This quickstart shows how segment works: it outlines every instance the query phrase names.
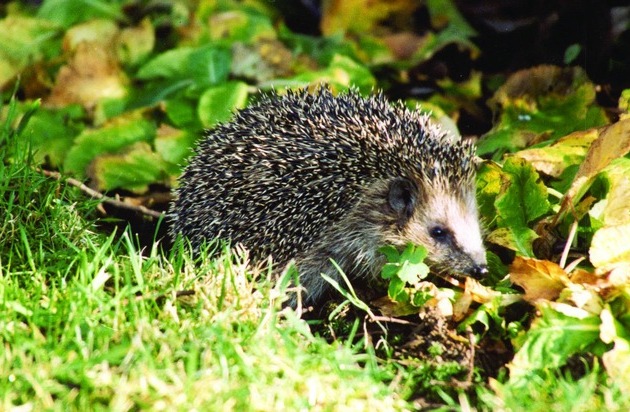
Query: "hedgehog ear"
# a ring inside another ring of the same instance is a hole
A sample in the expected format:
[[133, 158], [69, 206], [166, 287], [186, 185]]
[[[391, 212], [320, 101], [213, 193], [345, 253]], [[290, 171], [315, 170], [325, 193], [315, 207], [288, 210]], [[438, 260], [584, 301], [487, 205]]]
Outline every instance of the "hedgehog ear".
[[410, 180], [406, 178], [396, 178], [391, 183], [389, 189], [388, 198], [389, 206], [395, 211], [398, 216], [400, 224], [404, 223], [412, 216], [416, 203], [418, 194], [416, 185]]

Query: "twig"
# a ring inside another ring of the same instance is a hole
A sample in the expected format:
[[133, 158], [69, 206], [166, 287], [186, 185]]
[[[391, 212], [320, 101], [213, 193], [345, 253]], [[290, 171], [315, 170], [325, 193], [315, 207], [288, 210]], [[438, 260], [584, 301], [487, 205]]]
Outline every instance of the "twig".
[[37, 170], [44, 175], [69, 184], [76, 187], [93, 198], [99, 199], [104, 203], [120, 208], [134, 211], [157, 218], [163, 217], [163, 212], [153, 210], [141, 205], [135, 206], [105, 195], [87, 186], [83, 183], [76, 179], [67, 177], [63, 177], [60, 173], [41, 169]]
[[381, 316], [375, 315], [370, 319], [374, 321], [379, 321], [387, 323], [395, 323], [405, 325], [415, 325], [417, 324], [403, 319], [393, 318], [395, 317]]
[[576, 234], [578, 225], [578, 221], [575, 219], [571, 226], [570, 230], [559, 264], [563, 268], [565, 268], [567, 261], [569, 252]]
[[468, 373], [466, 378], [466, 382], [471, 386], [473, 382], [473, 377], [475, 357], [475, 350], [474, 335], [471, 327], [469, 325], [466, 329], [467, 336], [469, 341], [471, 354], [470, 357], [470, 362], [468, 366]]

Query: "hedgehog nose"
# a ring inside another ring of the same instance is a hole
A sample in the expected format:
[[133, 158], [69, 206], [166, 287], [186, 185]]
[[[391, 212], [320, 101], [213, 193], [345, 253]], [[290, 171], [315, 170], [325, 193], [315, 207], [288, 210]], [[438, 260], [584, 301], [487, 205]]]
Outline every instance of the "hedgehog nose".
[[476, 278], [479, 278], [483, 276], [488, 274], [488, 270], [487, 265], [483, 264], [479, 264], [481, 265], [475, 265], [471, 268], [470, 273], [470, 275]]

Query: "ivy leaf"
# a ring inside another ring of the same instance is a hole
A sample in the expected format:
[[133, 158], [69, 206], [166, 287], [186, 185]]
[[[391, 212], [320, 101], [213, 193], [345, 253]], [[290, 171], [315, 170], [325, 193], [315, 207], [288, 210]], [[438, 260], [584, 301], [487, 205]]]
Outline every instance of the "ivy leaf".
[[526, 162], [522, 159], [512, 157], [507, 159], [503, 167], [503, 171], [509, 180], [507, 187], [496, 199], [495, 204], [498, 216], [498, 226], [510, 229], [513, 236], [518, 252], [525, 256], [533, 257], [532, 243], [536, 236], [535, 232], [529, 228], [529, 224], [549, 211], [550, 205], [547, 196], [547, 190], [545, 186], [540, 180], [538, 173]]

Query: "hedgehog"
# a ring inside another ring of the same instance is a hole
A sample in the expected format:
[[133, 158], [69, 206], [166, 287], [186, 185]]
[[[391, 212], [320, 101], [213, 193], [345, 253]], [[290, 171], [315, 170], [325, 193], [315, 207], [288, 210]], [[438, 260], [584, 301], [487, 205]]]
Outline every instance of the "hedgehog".
[[329, 286], [321, 274], [340, 281], [339, 268], [354, 283], [375, 281], [386, 261], [379, 248], [389, 245], [402, 249], [410, 243], [424, 246], [428, 252], [427, 261], [433, 272], [478, 278], [488, 273], [475, 196], [475, 145], [469, 141], [456, 141], [427, 115], [407, 108], [400, 102], [390, 103], [381, 92], [363, 98], [356, 89], [334, 95], [326, 85], [312, 91], [305, 89], [283, 93], [271, 92], [255, 104], [236, 113], [232, 120], [206, 132], [180, 177], [169, 213], [171, 235], [186, 237], [196, 252], [204, 242], [219, 238], [247, 247], [253, 261], [263, 262], [271, 256], [278, 271], [293, 262], [298, 270], [303, 302], [318, 304], [330, 293]]

